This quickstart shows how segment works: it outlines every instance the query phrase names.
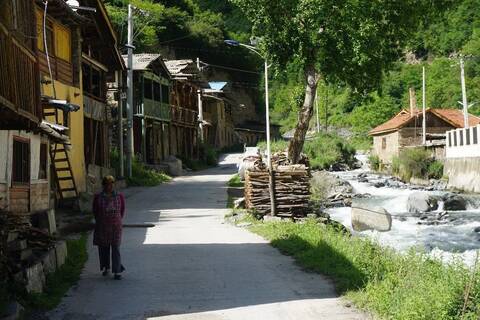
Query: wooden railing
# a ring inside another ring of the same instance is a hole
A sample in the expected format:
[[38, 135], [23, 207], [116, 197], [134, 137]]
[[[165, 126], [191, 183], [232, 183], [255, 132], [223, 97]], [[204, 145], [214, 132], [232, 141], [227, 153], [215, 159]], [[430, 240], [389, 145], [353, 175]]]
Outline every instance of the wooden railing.
[[193, 126], [195, 125], [198, 119], [198, 114], [196, 111], [189, 109], [173, 106], [171, 106], [172, 121], [176, 123], [181, 124]]
[[158, 120], [169, 121], [171, 120], [170, 108], [168, 104], [165, 104], [157, 101], [146, 99], [144, 99], [143, 109], [143, 116], [153, 118]]
[[42, 118], [42, 112], [40, 102], [40, 84], [36, 58], [25, 48], [16, 41], [0, 23], [0, 104], [3, 104], [17, 112], [29, 115], [37, 119]]

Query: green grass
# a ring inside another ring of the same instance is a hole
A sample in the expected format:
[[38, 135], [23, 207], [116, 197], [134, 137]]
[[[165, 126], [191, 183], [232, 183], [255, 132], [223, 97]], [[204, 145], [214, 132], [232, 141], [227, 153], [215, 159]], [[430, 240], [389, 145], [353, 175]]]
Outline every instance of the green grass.
[[127, 178], [127, 182], [129, 186], [156, 186], [163, 183], [171, 181], [171, 177], [162, 172], [158, 172], [152, 169], [147, 168], [141, 161], [135, 158], [132, 164], [132, 178]]
[[236, 174], [228, 181], [227, 185], [230, 187], [244, 187], [244, 182], [243, 182], [238, 174]]
[[56, 307], [70, 288], [78, 282], [83, 268], [88, 258], [87, 249], [87, 235], [83, 234], [78, 240], [68, 240], [67, 245], [68, 255], [65, 264], [53, 274], [47, 276], [46, 288], [42, 294], [24, 294], [24, 306], [29, 310], [50, 310]]
[[446, 265], [423, 254], [412, 250], [407, 254], [400, 254], [390, 249], [384, 248], [369, 239], [354, 237], [338, 232], [331, 227], [323, 225], [312, 220], [301, 225], [289, 222], [257, 223], [251, 228], [252, 231], [270, 240], [273, 246], [285, 254], [292, 256], [300, 265], [309, 270], [330, 276], [335, 282], [338, 292], [345, 295], [357, 305], [383, 319], [403, 319], [407, 320], [424, 319], [478, 319], [480, 315], [480, 271], [468, 269], [460, 263]]

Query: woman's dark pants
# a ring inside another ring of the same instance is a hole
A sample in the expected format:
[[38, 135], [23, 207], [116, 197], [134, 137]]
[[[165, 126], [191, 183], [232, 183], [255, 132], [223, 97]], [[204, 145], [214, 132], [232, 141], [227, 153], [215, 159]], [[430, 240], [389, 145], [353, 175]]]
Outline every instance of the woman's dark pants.
[[121, 258], [120, 253], [119, 246], [115, 246], [114, 245], [110, 246], [98, 246], [99, 250], [100, 268], [102, 270], [106, 269], [110, 269], [110, 250], [111, 252], [112, 272], [115, 273], [121, 273], [124, 269], [121, 263]]

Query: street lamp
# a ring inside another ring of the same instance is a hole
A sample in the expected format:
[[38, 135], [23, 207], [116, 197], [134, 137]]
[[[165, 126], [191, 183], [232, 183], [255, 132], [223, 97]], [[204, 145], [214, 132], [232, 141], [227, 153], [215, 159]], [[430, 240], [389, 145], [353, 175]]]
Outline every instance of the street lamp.
[[266, 114], [266, 130], [267, 152], [267, 163], [269, 174], [269, 183], [271, 211], [271, 215], [274, 216], [275, 214], [275, 206], [273, 174], [271, 156], [270, 133], [269, 103], [269, 96], [268, 73], [268, 67], [269, 69], [267, 58], [258, 51], [256, 47], [249, 45], [244, 44], [234, 40], [223, 40], [227, 45], [234, 46], [240, 46], [246, 48], [251, 51], [255, 53], [263, 59], [264, 59], [265, 77], [265, 92]]

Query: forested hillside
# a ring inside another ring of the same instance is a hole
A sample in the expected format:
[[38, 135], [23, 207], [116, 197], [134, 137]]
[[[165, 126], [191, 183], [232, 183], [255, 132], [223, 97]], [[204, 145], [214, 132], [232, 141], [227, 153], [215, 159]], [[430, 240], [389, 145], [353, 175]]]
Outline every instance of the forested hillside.
[[[134, 12], [135, 35], [134, 44], [136, 48], [135, 52], [167, 52], [172, 56], [168, 58], [192, 58], [199, 57], [204, 61], [221, 65], [256, 71], [261, 69], [261, 63], [253, 56], [248, 54], [240, 48], [231, 49], [225, 46], [224, 39], [235, 39], [241, 41], [248, 41], [251, 27], [240, 10], [224, 0], [106, 0], [105, 3], [115, 27], [120, 35], [120, 42], [123, 46], [127, 40], [127, 6], [129, 2], [139, 9]], [[258, 76], [252, 77], [245, 73], [236, 75], [239, 79], [248, 82], [256, 81]]]
[[[480, 114], [480, 0], [458, 1], [435, 22], [425, 30], [419, 20], [419, 30], [406, 49], [404, 60], [397, 62], [394, 69], [386, 73], [382, 83], [378, 90], [367, 95], [357, 94], [341, 83], [323, 83], [318, 91], [319, 116], [322, 127], [327, 123], [331, 126], [351, 128], [356, 135], [356, 140], [368, 144], [366, 133], [373, 127], [385, 121], [408, 105], [408, 87], [416, 87], [418, 106], [422, 104], [421, 88], [422, 80], [422, 66], [426, 66], [427, 80], [427, 106], [434, 108], [461, 108], [457, 101], [461, 101], [460, 71], [458, 54], [472, 55], [466, 60], [467, 90], [469, 103], [478, 102], [469, 111], [473, 113]], [[296, 62], [292, 62], [289, 68], [281, 72], [274, 82], [274, 107], [273, 118], [283, 125], [284, 131], [294, 127], [296, 119], [296, 110], [303, 100], [304, 87], [302, 83], [302, 73], [296, 66]]]

